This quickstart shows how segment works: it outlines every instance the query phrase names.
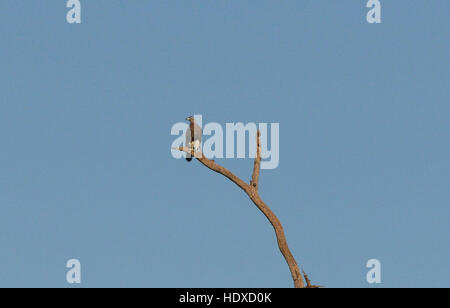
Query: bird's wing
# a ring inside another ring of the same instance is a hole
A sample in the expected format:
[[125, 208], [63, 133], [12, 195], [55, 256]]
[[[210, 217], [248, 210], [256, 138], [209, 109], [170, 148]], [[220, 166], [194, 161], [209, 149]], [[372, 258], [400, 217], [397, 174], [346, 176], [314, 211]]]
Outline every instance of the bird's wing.
[[186, 142], [185, 144], [187, 147], [190, 142], [191, 144], [191, 132], [190, 125], [186, 131], [185, 136], [186, 134], [185, 139]]
[[194, 140], [198, 140], [201, 141], [202, 137], [202, 131], [201, 127], [196, 124], [194, 124]]

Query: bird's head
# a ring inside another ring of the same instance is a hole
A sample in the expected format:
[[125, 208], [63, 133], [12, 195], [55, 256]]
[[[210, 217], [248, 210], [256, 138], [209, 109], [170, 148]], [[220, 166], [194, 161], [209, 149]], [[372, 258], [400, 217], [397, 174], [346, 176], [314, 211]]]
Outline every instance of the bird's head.
[[190, 122], [194, 122], [194, 117], [192, 116], [190, 116], [185, 119]]

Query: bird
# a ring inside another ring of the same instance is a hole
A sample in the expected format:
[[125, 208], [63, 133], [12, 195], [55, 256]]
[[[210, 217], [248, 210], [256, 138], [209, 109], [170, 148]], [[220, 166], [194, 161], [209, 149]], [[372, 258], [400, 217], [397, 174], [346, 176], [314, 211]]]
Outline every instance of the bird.
[[[186, 134], [186, 143], [185, 143], [187, 147], [196, 152], [200, 149], [200, 147], [202, 136], [202, 130], [200, 126], [196, 124], [194, 117], [190, 116], [185, 119], [190, 122], [189, 128], [187, 129]], [[187, 153], [186, 158], [186, 159], [189, 163], [192, 159], [191, 153]]]

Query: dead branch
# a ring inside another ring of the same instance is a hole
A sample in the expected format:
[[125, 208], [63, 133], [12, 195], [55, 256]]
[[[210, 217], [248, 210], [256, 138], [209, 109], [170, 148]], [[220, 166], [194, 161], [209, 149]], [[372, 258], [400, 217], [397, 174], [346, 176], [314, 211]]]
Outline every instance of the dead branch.
[[250, 183], [250, 185], [258, 189], [258, 185], [260, 169], [261, 155], [260, 135], [260, 131], [258, 129], [257, 134], [257, 151], [256, 156], [254, 162], [254, 166], [252, 175], [252, 179]]
[[323, 286], [316, 285], [312, 285], [312, 284], [308, 276], [304, 270], [302, 270], [304, 278], [306, 282], [306, 288], [322, 288]]
[[257, 151], [251, 180], [249, 185], [227, 169], [217, 164], [212, 160], [206, 158], [202, 153], [196, 152], [194, 154], [194, 150], [187, 147], [176, 147], [174, 149], [189, 153], [205, 166], [213, 171], [221, 174], [229, 179], [242, 189], [249, 197], [258, 208], [266, 217], [274, 228], [278, 244], [279, 249], [284, 257], [289, 267], [295, 288], [303, 288], [305, 287], [302, 275], [296, 262], [287, 244], [287, 243], [283, 228], [279, 220], [269, 207], [266, 205], [260, 197], [258, 189], [261, 157], [260, 132], [258, 129], [257, 134]]

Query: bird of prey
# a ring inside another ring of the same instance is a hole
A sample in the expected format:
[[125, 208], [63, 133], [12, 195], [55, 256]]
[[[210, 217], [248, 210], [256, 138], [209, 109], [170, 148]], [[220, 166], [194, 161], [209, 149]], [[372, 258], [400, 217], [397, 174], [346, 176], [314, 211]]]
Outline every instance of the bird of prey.
[[[201, 127], [197, 125], [193, 116], [189, 117], [185, 119], [190, 122], [189, 128], [187, 129], [186, 134], [186, 146], [192, 150], [193, 149], [196, 153], [200, 148], [200, 147], [202, 136], [202, 131]], [[186, 158], [187, 161], [191, 161], [193, 156], [189, 153], [187, 153]]]

